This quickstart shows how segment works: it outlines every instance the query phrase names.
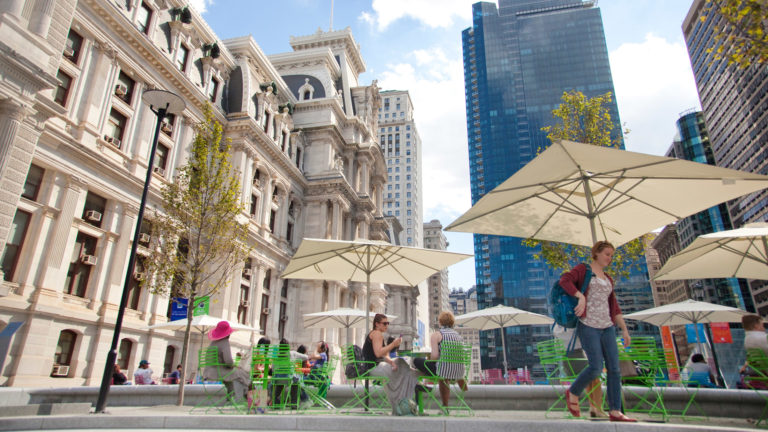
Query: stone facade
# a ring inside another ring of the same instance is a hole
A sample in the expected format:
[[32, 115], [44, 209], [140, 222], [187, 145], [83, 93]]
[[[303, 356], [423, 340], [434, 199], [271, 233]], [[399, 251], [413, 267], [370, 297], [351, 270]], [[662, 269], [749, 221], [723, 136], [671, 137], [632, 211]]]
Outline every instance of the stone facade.
[[[366, 68], [350, 29], [291, 38], [293, 52], [267, 57], [250, 36], [220, 41], [203, 19], [180, 0], [107, 1], [97, 0], [11, 0], [0, 5], [0, 75], [0, 253], [4, 271], [0, 294], [0, 329], [12, 322], [24, 323], [15, 334], [0, 377], [0, 385], [27, 386], [98, 385], [112, 337], [146, 170], [154, 170], [147, 211], [161, 208], [159, 190], [186, 161], [196, 123], [203, 119], [203, 107], [209, 102], [232, 145], [232, 163], [241, 176], [243, 202], [254, 251], [228, 287], [213, 296], [208, 313], [254, 327], [273, 340], [285, 337], [296, 344], [327, 340], [336, 352], [346, 340], [338, 329], [303, 330], [301, 315], [344, 306], [364, 308], [364, 286], [352, 282], [282, 280], [279, 276], [303, 238], [390, 240], [391, 224], [382, 213], [382, 195], [386, 182], [386, 164], [377, 140], [377, 112], [381, 101], [376, 83], [361, 85], [357, 79]], [[133, 288], [123, 323], [118, 361], [127, 373], [133, 373], [141, 359], [149, 359], [158, 378], [180, 362], [182, 333], [147, 328], [169, 320], [169, 298]], [[165, 89], [184, 98], [187, 109], [162, 126], [154, 167], [147, 167], [156, 118], [140, 97], [146, 89]], [[386, 286], [373, 286], [372, 311], [386, 311], [389, 292]], [[238, 331], [231, 337], [236, 348], [244, 351], [261, 336]], [[195, 358], [201, 335], [194, 335], [190, 355]], [[140, 239], [139, 260], [147, 253]]]

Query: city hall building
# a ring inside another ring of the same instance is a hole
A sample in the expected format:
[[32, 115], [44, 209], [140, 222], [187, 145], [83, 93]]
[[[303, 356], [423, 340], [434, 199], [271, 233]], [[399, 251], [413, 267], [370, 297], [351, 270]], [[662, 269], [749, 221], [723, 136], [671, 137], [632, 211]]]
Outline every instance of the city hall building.
[[[304, 330], [301, 314], [347, 306], [364, 308], [364, 285], [348, 282], [283, 280], [279, 277], [303, 238], [391, 240], [391, 219], [382, 214], [382, 196], [387, 180], [385, 159], [378, 143], [378, 110], [382, 103], [377, 84], [363, 85], [357, 79], [366, 67], [350, 29], [290, 38], [292, 52], [267, 57], [250, 36], [220, 41], [202, 18], [181, 0], [9, 0], [0, 5], [0, 255], [3, 264], [0, 291], [0, 328], [11, 334], [7, 355], [1, 359], [0, 385], [25, 386], [97, 385], [100, 381], [114, 330], [146, 172], [153, 171], [146, 216], [162, 208], [159, 191], [187, 161], [196, 122], [201, 122], [205, 105], [210, 103], [230, 142], [232, 162], [240, 176], [241, 197], [253, 252], [227, 286], [211, 299], [209, 314], [257, 328], [259, 332], [237, 332], [231, 337], [236, 349], [245, 350], [262, 335], [308, 345], [321, 339], [329, 341], [335, 351], [346, 342], [345, 332], [336, 329]], [[146, 358], [158, 378], [180, 362], [183, 332], [148, 328], [170, 320], [169, 298], [139, 288], [140, 265], [151, 239], [147, 230], [139, 236], [138, 265], [132, 279], [119, 347], [118, 364], [130, 374]], [[148, 164], [157, 117], [140, 98], [146, 89], [165, 89], [183, 97], [187, 109], [162, 124], [152, 168]], [[386, 287], [373, 285], [371, 309], [401, 316], [406, 340], [416, 335], [416, 317], [402, 309], [413, 307], [417, 298], [392, 299]], [[194, 334], [188, 366], [192, 371], [202, 335]]]

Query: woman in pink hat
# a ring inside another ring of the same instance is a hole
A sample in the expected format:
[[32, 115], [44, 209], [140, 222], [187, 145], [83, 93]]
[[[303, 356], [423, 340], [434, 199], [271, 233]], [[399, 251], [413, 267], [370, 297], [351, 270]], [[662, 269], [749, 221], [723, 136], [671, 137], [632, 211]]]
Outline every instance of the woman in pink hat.
[[205, 381], [222, 381], [229, 393], [232, 394], [235, 400], [245, 399], [250, 383], [250, 374], [248, 370], [236, 366], [233, 359], [230, 346], [229, 339], [230, 334], [234, 331], [231, 327], [228, 321], [223, 320], [218, 323], [215, 328], [209, 331], [208, 338], [211, 342], [209, 347], [216, 347], [218, 351], [218, 359], [219, 367], [213, 366], [207, 366], [203, 372]]

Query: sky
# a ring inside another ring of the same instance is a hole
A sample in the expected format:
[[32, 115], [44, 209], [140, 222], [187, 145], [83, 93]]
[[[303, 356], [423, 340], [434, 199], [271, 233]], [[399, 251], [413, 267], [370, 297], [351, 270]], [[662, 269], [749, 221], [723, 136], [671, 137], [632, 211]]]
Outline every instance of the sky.
[[[461, 31], [471, 25], [471, 6], [476, 0], [283, 0], [279, 1], [249, 0], [191, 0], [193, 4], [220, 39], [251, 35], [266, 55], [291, 51], [289, 36], [306, 36], [322, 30], [351, 28], [368, 69], [360, 78], [360, 85], [367, 85], [376, 79], [381, 90], [409, 90], [414, 104], [414, 119], [422, 141], [422, 161], [424, 221], [438, 219], [445, 227], [471, 207], [461, 43]], [[627, 150], [663, 156], [675, 135], [675, 122], [681, 113], [700, 106], [681, 27], [692, 0], [605, 0], [597, 2], [602, 14], [621, 123], [630, 131], [625, 140]], [[449, 283], [452, 288], [469, 288], [475, 284], [474, 260], [466, 260], [449, 269]], [[472, 234], [446, 232], [450, 251], [473, 254]]]

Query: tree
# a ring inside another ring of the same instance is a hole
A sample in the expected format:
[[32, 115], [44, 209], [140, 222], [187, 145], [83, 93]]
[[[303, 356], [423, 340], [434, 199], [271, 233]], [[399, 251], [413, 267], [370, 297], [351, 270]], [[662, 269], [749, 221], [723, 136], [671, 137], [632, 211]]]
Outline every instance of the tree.
[[239, 173], [230, 165], [229, 140], [222, 141], [222, 125], [215, 119], [211, 106], [204, 107], [205, 120], [195, 126], [196, 133], [187, 164], [181, 167], [173, 182], [162, 187], [162, 212], [156, 212], [152, 221], [152, 240], [150, 255], [146, 261], [148, 288], [152, 293], [187, 299], [187, 322], [182, 349], [182, 373], [179, 386], [178, 405], [183, 405], [187, 359], [194, 305], [197, 299], [214, 294], [227, 284], [233, 271], [244, 262], [250, 251], [247, 241], [248, 227], [242, 216], [244, 209], [240, 202], [240, 188]]
[[[612, 147], [620, 147], [623, 133], [612, 138], [613, 125], [607, 106], [613, 100], [610, 92], [591, 98], [578, 91], [572, 91], [563, 93], [561, 105], [553, 110], [553, 115], [557, 121], [556, 125], [541, 128], [548, 133], [547, 137], [552, 141], [561, 140], [569, 140], [594, 145]], [[590, 248], [556, 242], [527, 239], [522, 243], [529, 247], [540, 246], [540, 251], [534, 255], [534, 259], [543, 259], [549, 267], [557, 271], [567, 271], [579, 262], [589, 262], [591, 258]], [[610, 273], [618, 277], [627, 277], [630, 271], [644, 252], [642, 238], [638, 238], [621, 246], [616, 249]]]
[[[727, 59], [729, 65], [735, 64], [742, 68], [746, 68], [755, 63], [768, 63], [768, 0], [707, 0], [704, 12], [700, 18], [702, 22], [713, 18], [714, 47], [707, 48], [707, 52], [713, 53], [716, 59]], [[714, 15], [718, 15], [723, 19], [717, 20]]]

